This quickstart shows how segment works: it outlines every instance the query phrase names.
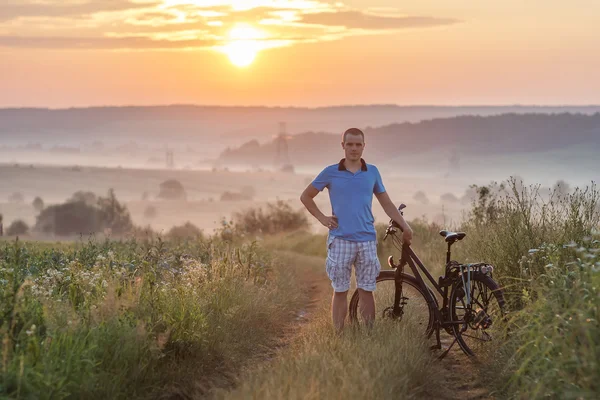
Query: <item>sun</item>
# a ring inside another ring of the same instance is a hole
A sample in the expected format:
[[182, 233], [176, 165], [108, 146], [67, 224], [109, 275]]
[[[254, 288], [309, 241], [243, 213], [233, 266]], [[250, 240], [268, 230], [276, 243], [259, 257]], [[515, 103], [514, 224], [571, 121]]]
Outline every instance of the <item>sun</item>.
[[227, 55], [232, 64], [238, 67], [243, 68], [252, 64], [261, 48], [260, 39], [266, 37], [264, 33], [248, 24], [237, 24], [229, 33], [229, 42], [222, 47], [222, 51]]
[[241, 68], [249, 66], [255, 59], [257, 55], [258, 50], [248, 43], [244, 43], [243, 41], [234, 41], [224, 46], [224, 51], [233, 65]]

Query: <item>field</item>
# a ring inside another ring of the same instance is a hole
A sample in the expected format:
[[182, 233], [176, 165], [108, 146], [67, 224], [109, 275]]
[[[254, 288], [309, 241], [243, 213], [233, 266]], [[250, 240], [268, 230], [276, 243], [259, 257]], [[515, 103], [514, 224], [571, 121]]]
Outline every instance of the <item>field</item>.
[[[325, 231], [301, 218], [292, 232], [281, 224], [278, 232], [247, 236], [244, 229], [264, 223], [272, 229], [273, 216], [267, 215], [246, 226], [210, 225], [207, 221], [237, 210], [248, 216], [254, 208], [279, 199], [292, 205], [309, 176], [265, 172], [179, 171], [31, 169], [11, 166], [11, 188], [20, 188], [26, 196], [33, 196], [26, 188], [58, 176], [63, 185], [46, 185], [47, 198], [57, 201], [79, 187], [100, 191], [110, 185], [121, 191], [136, 223], [146, 223], [138, 211], [149, 204], [156, 204], [164, 229], [189, 219], [206, 230], [201, 238], [158, 238], [115, 240], [101, 237], [77, 239], [29, 236], [0, 242], [0, 276], [2, 303], [2, 393], [12, 398], [304, 398], [315, 399], [327, 397], [362, 398], [399, 397], [412, 398], [597, 398], [600, 342], [599, 285], [600, 195], [595, 185], [579, 188], [557, 186], [552, 192], [511, 179], [499, 186], [476, 187], [474, 201], [453, 224], [469, 236], [455, 247], [454, 258], [467, 262], [486, 260], [495, 265], [495, 277], [505, 290], [510, 316], [502, 325], [506, 330], [476, 361], [468, 358], [455, 348], [444, 361], [437, 362], [426, 341], [407, 324], [380, 322], [369, 332], [350, 326], [339, 336], [332, 331], [329, 318], [329, 285], [323, 269]], [[444, 222], [410, 216], [415, 232], [414, 248], [437, 277], [442, 271], [445, 247], [438, 233]], [[135, 200], [141, 190], [153, 199], [162, 180], [175, 177], [187, 188], [188, 201]], [[263, 188], [250, 200], [235, 202], [208, 199], [229, 189], [251, 184]], [[381, 263], [393, 250], [387, 241], [378, 247]], [[9, 204], [22, 212], [34, 208], [27, 204]], [[442, 342], [447, 346], [453, 338], [443, 333]], [[386, 226], [377, 224], [379, 238]], [[297, 206], [277, 212], [296, 212]]]
[[[77, 191], [90, 191], [103, 196], [110, 188], [114, 189], [118, 199], [126, 204], [136, 225], [145, 226], [150, 225], [155, 231], [164, 231], [189, 221], [209, 234], [220, 227], [222, 218], [230, 219], [234, 213], [252, 207], [259, 207], [279, 199], [288, 202], [295, 208], [302, 207], [298, 197], [315, 175], [306, 173], [290, 174], [275, 172], [208, 170], [160, 170], [83, 167], [29, 166], [2, 165], [0, 169], [0, 214], [4, 215], [5, 228], [15, 219], [23, 219], [30, 227], [35, 223], [36, 211], [31, 205], [34, 198], [39, 195], [46, 205], [62, 203]], [[465, 192], [467, 184], [451, 183], [436, 180], [391, 175], [384, 182], [388, 191], [396, 203], [404, 202], [409, 205], [413, 216], [427, 215], [431, 219], [452, 221], [460, 218], [462, 208], [469, 205], [458, 200]], [[169, 179], [177, 179], [183, 186], [187, 196], [186, 201], [157, 199], [161, 183]], [[225, 192], [240, 192], [248, 189], [253, 195], [247, 199], [221, 200]], [[315, 199], [324, 212], [329, 212], [328, 193], [324, 192]], [[379, 205], [375, 203], [373, 210], [377, 221], [386, 221], [387, 217]], [[427, 204], [412, 198], [420, 190], [429, 198]], [[9, 197], [16, 192], [23, 194], [23, 202], [9, 202]], [[156, 216], [146, 217], [145, 212], [150, 205], [156, 209]], [[443, 202], [439, 197], [445, 193], [453, 193], [454, 197]], [[323, 227], [314, 225], [315, 232], [324, 232]]]

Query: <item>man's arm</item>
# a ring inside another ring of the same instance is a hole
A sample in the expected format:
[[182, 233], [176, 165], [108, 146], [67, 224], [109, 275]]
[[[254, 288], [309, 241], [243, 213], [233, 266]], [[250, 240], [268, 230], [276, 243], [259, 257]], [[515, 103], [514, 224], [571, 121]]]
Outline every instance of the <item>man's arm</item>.
[[387, 192], [376, 193], [375, 195], [384, 210], [388, 216], [392, 219], [402, 228], [403, 232], [403, 240], [406, 244], [410, 244], [412, 240], [412, 235], [413, 233], [411, 228], [400, 213], [390, 198]]
[[315, 202], [314, 197], [320, 192], [310, 183], [299, 198], [309, 212], [322, 224], [330, 229], [334, 229], [338, 226], [336, 217], [328, 217], [321, 212]]

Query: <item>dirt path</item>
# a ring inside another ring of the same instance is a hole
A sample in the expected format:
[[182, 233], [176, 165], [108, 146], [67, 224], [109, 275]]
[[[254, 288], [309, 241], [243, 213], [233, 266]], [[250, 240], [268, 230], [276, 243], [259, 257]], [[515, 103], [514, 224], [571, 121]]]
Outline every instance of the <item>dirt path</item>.
[[[443, 385], [448, 390], [438, 393], [440, 399], [454, 399], [469, 400], [494, 399], [495, 397], [491, 396], [486, 386], [482, 381], [479, 371], [481, 366], [481, 362], [464, 354], [456, 343], [452, 349], [445, 358], [439, 361], [442, 372], [441, 378]], [[446, 348], [451, 344], [454, 339], [445, 333], [442, 337], [442, 345]]]
[[[291, 268], [296, 268], [301, 272], [298, 277], [299, 285], [305, 288], [308, 300], [302, 309], [297, 310], [295, 319], [285, 328], [274, 349], [263, 356], [261, 366], [267, 365], [277, 358], [279, 354], [302, 335], [303, 329], [309, 327], [316, 312], [324, 303], [328, 301], [331, 293], [331, 286], [322, 268], [323, 260], [319, 257], [307, 256], [292, 252], [276, 251], [275, 254]], [[480, 364], [477, 360], [467, 357], [460, 349], [456, 343], [451, 352], [442, 360], [438, 362], [435, 379], [439, 380], [443, 389], [427, 394], [424, 398], [473, 400], [486, 399], [495, 399], [491, 395], [482, 381], [478, 371]], [[453, 338], [444, 333], [442, 337], [443, 346], [448, 347], [452, 342]], [[258, 364], [254, 364], [251, 368], [256, 368]]]

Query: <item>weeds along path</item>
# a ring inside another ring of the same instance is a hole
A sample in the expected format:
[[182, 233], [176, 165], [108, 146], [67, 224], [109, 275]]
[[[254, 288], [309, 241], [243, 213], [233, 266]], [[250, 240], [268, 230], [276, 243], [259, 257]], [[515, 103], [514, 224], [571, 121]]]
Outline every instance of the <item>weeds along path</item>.
[[[275, 255], [288, 267], [296, 269], [300, 287], [305, 287], [308, 293], [306, 306], [299, 310], [295, 319], [285, 330], [276, 347], [251, 364], [235, 381], [234, 389], [218, 389], [212, 394], [215, 399], [310, 399], [333, 398], [355, 399], [388, 398], [431, 399], [492, 399], [481, 380], [477, 363], [463, 354], [459, 348], [454, 348], [443, 361], [437, 361], [423, 338], [414, 337], [405, 325], [392, 322], [379, 323], [369, 335], [350, 326], [346, 328], [343, 335], [337, 336], [332, 332], [329, 311], [331, 288], [323, 266], [323, 257], [308, 256], [288, 251], [273, 251]], [[446, 334], [443, 345], [448, 346], [452, 341]]]

